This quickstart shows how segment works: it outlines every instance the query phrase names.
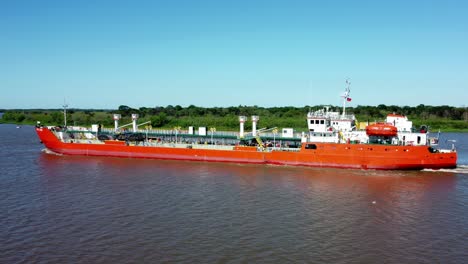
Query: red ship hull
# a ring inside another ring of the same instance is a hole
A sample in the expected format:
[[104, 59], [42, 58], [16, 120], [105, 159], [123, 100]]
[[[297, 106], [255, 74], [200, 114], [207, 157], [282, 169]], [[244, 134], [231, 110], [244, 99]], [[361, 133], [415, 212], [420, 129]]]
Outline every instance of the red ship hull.
[[[69, 155], [104, 156], [114, 157], [159, 159], [243, 163], [284, 165], [295, 166], [327, 167], [364, 169], [399, 170], [410, 170], [452, 168], [456, 168], [457, 152], [439, 153], [432, 153], [427, 146], [406, 146], [363, 144], [312, 143], [304, 143], [299, 151], [284, 151], [278, 150], [268, 151], [260, 151], [255, 147], [236, 146], [233, 150], [203, 149], [182, 148], [155, 146], [130, 146], [118, 141], [109, 141], [102, 144], [65, 143], [58, 139], [56, 135], [46, 127], [37, 127], [36, 131], [40, 139], [46, 148], [56, 153]], [[314, 144], [314, 149], [307, 149], [306, 144]]]

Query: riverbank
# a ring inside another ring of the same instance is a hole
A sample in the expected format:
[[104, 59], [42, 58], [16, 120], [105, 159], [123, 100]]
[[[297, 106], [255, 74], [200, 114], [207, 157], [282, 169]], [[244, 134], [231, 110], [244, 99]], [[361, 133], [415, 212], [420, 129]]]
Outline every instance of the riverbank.
[[[440, 129], [440, 132], [449, 133], [468, 133], [468, 128], [463, 129], [450, 127], [448, 126], [442, 126], [445, 124], [441, 123], [442, 127], [436, 128], [431, 127], [433, 126], [429, 126], [430, 131], [434, 133], [439, 131]], [[0, 124], [11, 124], [20, 126], [27, 125], [35, 125], [38, 123], [36, 122], [29, 122], [31, 121], [23, 122], [6, 122], [2, 120], [0, 120]], [[158, 129], [162, 129], [171, 130], [175, 128], [173, 127], [181, 127], [181, 129], [185, 129], [177, 124], [178, 123], [173, 124], [175, 125], [158, 127]], [[217, 129], [219, 132], [220, 130], [227, 131], [231, 131], [235, 132], [239, 130], [229, 128], [227, 129]], [[295, 129], [296, 132], [304, 132], [307, 130], [303, 128], [300, 129]], [[46, 125], [50, 125], [63, 126], [63, 124], [49, 124], [41, 122], [42, 124]], [[85, 124], [79, 125], [77, 126], [87, 127], [91, 127], [91, 122], [90, 124]], [[111, 127], [110, 125], [108, 126], [102, 126], [105, 127]]]
[[[267, 108], [256, 106], [218, 107], [207, 108], [192, 106], [186, 107], [170, 106], [164, 107], [144, 108], [134, 109], [127, 106], [121, 106], [115, 110], [73, 109], [68, 109], [66, 116], [67, 124], [77, 126], [91, 126], [91, 124], [99, 124], [104, 127], [114, 127], [113, 114], [121, 114], [120, 125], [132, 123], [131, 114], [139, 114], [138, 124], [150, 121], [153, 128], [170, 129], [178, 126], [185, 130], [190, 126], [215, 128], [219, 131], [239, 131], [239, 119], [240, 114], [249, 118], [253, 115], [259, 116], [258, 128], [294, 128], [297, 132], [308, 131], [306, 116], [307, 112], [324, 108], [320, 106], [308, 107], [271, 107]], [[468, 113], [466, 109], [447, 106], [435, 107], [428, 106], [408, 107], [384, 107], [380, 105], [376, 107], [368, 106], [348, 107], [346, 113], [352, 113], [356, 116], [357, 122], [383, 122], [388, 113], [405, 113], [416, 128], [426, 125], [431, 131], [452, 132], [468, 132]], [[27, 124], [34, 125], [38, 121], [45, 125], [64, 125], [64, 115], [62, 109], [17, 109], [15, 110], [6, 110], [0, 119], [0, 123], [18, 124], [23, 125]], [[251, 122], [245, 122], [245, 130], [251, 130]], [[340, 111], [340, 107], [331, 107], [329, 111]]]

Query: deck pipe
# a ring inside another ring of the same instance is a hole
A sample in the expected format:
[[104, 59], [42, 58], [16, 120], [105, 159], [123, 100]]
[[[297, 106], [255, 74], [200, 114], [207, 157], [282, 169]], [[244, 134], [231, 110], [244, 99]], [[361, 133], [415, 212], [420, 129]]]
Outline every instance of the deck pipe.
[[257, 130], [256, 132], [257, 128], [256, 130], [257, 126], [257, 122], [259, 121], [259, 116], [252, 116], [252, 136], [255, 136], [253, 137], [257, 136]]
[[113, 114], [113, 116], [115, 127], [115, 131], [117, 131], [119, 126], [119, 120], [121, 119], [121, 115], [119, 114]]
[[247, 122], [247, 117], [245, 116], [239, 116], [240, 127], [240, 131], [239, 135], [241, 139], [242, 138], [244, 137], [244, 124], [246, 120]]
[[139, 115], [137, 114], [132, 114], [132, 118], [133, 132], [137, 132], [137, 122]]

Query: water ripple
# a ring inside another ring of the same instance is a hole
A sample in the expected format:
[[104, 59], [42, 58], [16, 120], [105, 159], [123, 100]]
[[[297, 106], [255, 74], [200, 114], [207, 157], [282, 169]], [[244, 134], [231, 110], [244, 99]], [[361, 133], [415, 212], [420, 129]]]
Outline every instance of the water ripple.
[[[396, 172], [300, 168], [124, 159], [58, 156], [41, 152], [41, 144], [18, 141], [14, 134], [2, 135], [4, 144], [0, 148], [2, 173], [0, 177], [0, 209], [3, 213], [0, 222], [0, 235], [1, 239], [0, 263], [107, 263], [111, 262], [140, 263], [362, 263], [464, 263], [468, 257], [466, 251], [468, 247], [468, 178], [465, 173], [466, 164], [454, 170]], [[20, 136], [25, 139], [34, 135], [23, 128]]]

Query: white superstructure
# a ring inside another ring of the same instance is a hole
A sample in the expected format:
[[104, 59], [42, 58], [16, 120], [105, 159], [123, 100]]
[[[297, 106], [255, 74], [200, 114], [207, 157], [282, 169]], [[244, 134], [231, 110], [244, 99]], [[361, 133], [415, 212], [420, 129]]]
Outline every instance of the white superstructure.
[[412, 121], [409, 121], [407, 117], [405, 116], [393, 113], [394, 114], [388, 114], [386, 119], [386, 123], [389, 123], [397, 127], [398, 131], [400, 131], [411, 132], [412, 126]]
[[357, 122], [354, 114], [346, 114], [346, 103], [351, 101], [349, 88], [350, 82], [346, 81], [347, 86], [343, 98], [343, 113], [337, 112], [329, 111], [329, 107], [315, 111], [310, 111], [307, 115], [307, 121], [309, 133], [307, 141], [312, 142], [358, 143], [376, 143], [387, 144], [410, 145], [428, 145], [427, 128], [424, 127], [417, 132], [413, 132], [413, 123], [406, 116], [393, 113], [388, 115], [384, 123], [396, 127], [398, 132], [396, 136], [376, 135], [372, 134], [368, 135], [365, 130], [357, 130], [356, 124]]

